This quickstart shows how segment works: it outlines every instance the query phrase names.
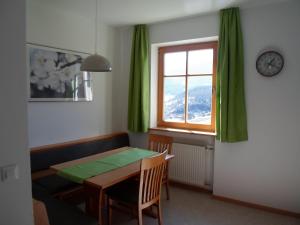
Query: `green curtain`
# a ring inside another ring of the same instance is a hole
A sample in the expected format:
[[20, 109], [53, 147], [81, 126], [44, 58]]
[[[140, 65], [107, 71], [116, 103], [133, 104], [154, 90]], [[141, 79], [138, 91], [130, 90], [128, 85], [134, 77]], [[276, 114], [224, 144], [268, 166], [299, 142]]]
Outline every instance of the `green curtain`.
[[149, 119], [150, 89], [149, 58], [149, 50], [148, 31], [146, 25], [136, 25], [134, 28], [132, 43], [131, 57], [130, 76], [129, 87], [128, 110], [128, 130], [134, 132], [147, 132], [149, 127]]
[[217, 77], [217, 94], [216, 98], [217, 102], [216, 113], [216, 118], [217, 140], [224, 142], [236, 142], [248, 140], [247, 125], [247, 121], [244, 88], [244, 66], [243, 45], [243, 41], [240, 18], [239, 8], [229, 8], [221, 10], [220, 15], [220, 24], [219, 43], [218, 54]]

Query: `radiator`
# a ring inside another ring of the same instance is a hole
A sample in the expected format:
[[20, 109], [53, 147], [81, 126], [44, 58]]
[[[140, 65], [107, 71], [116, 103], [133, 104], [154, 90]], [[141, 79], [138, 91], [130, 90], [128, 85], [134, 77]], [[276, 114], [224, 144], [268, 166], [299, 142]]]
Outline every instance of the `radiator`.
[[186, 145], [188, 144], [173, 143], [173, 147], [172, 150], [175, 158], [171, 160], [169, 170], [169, 178], [174, 181], [195, 186], [202, 187], [207, 189], [212, 190], [213, 180], [213, 155], [214, 151], [212, 146], [204, 147], [206, 146]]

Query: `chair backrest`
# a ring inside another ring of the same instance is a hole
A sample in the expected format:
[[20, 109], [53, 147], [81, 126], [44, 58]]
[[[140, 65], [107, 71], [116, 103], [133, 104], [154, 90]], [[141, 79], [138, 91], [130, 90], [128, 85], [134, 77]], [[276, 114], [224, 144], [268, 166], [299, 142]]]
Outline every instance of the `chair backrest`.
[[140, 177], [139, 196], [139, 207], [144, 208], [146, 208], [155, 203], [160, 199], [162, 180], [166, 163], [166, 159], [167, 151], [164, 152], [158, 155], [148, 158], [143, 159], [141, 163], [141, 173]]
[[168, 136], [159, 135], [153, 134], [149, 134], [148, 147], [148, 149], [161, 153], [167, 150], [167, 153], [170, 154], [172, 153], [172, 148], [173, 138]]
[[34, 225], [49, 225], [49, 221], [47, 211], [44, 203], [40, 201], [33, 199], [33, 211], [34, 221]]

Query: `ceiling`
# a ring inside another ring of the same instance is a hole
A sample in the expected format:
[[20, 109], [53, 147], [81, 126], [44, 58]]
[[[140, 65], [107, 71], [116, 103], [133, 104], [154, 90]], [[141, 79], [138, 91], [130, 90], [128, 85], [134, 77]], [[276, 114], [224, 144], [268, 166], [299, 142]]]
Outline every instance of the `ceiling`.
[[26, 0], [29, 2], [33, 2], [36, 4], [40, 4], [60, 10], [69, 11], [69, 12], [79, 14], [84, 17], [93, 18], [95, 15], [96, 1], [98, 1], [99, 15], [99, 19], [110, 25], [117, 26], [122, 26], [138, 24], [149, 24], [169, 20], [188, 17], [215, 12], [223, 8], [234, 6], [238, 6], [242, 8], [246, 8], [253, 7], [285, 1], [293, 1], [291, 0], [50, 0]]
[[232, 6], [251, 7], [284, 1], [287, 0], [100, 0], [101, 15], [102, 19], [108, 24], [117, 26], [147, 23], [156, 23], [162, 21], [194, 16], [197, 15], [217, 11], [223, 8]]

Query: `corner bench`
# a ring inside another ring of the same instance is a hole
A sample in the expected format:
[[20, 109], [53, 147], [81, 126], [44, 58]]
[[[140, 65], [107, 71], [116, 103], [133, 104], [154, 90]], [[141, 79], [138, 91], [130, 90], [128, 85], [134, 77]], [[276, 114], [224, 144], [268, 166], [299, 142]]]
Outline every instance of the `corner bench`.
[[32, 178], [32, 192], [33, 198], [44, 203], [46, 208], [49, 219], [51, 225], [97, 225], [97, 219], [90, 217], [85, 214], [75, 206], [66, 202], [61, 200], [69, 197], [73, 195], [72, 193], [79, 193], [81, 197], [85, 197], [83, 190], [79, 184], [67, 180], [61, 177], [57, 176], [53, 170], [49, 169], [50, 166], [68, 161], [77, 159], [99, 153], [122, 147], [129, 146], [129, 138], [127, 133], [121, 132], [107, 135], [88, 138], [62, 143], [32, 148], [30, 154]]
[[52, 195], [57, 195], [65, 192], [77, 188], [81, 185], [67, 180], [63, 178], [56, 175], [49, 167], [53, 165], [77, 159], [99, 153], [126, 146], [129, 146], [129, 138], [127, 133], [123, 132], [120, 132], [107, 135], [88, 138], [57, 144], [48, 145], [39, 147], [32, 148], [30, 154], [31, 164], [32, 180], [33, 184], [37, 185], [43, 188], [48, 191]]

